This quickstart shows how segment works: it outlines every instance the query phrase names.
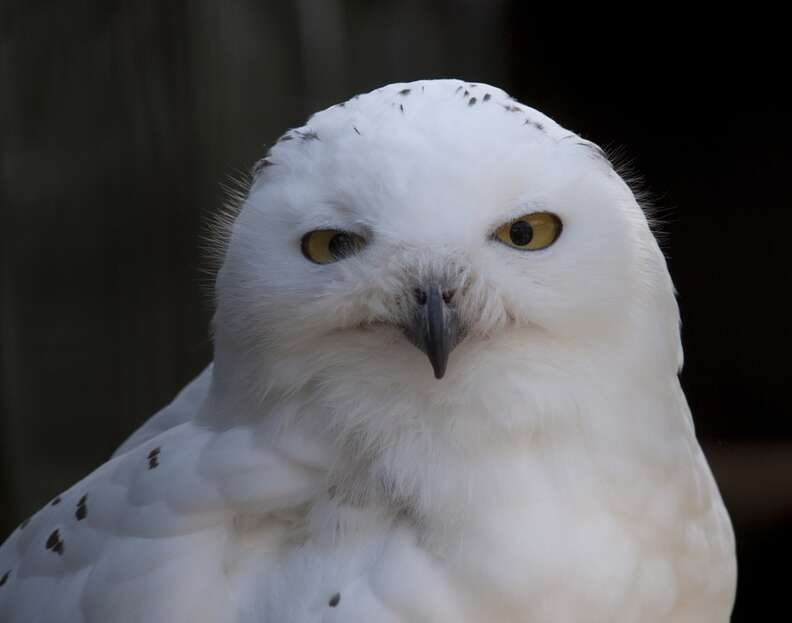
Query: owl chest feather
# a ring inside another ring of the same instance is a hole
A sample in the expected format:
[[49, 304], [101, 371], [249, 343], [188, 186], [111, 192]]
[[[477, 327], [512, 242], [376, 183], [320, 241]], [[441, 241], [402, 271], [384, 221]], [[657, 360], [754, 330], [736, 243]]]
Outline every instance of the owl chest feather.
[[[661, 474], [632, 472], [640, 487], [630, 488], [583, 460], [576, 469], [570, 456], [551, 456], [541, 451], [533, 455], [501, 455], [497, 461], [454, 466], [421, 484], [433, 488], [431, 495], [414, 497], [412, 506], [402, 497], [389, 504], [386, 496], [353, 505], [327, 495], [307, 513], [298, 544], [284, 531], [283, 541], [292, 543], [278, 554], [259, 556], [247, 577], [257, 577], [248, 610], [260, 617], [265, 612], [275, 620], [315, 621], [356, 620], [410, 621], [524, 621], [550, 623], [574, 620], [597, 622], [709, 621], [723, 623], [728, 620], [733, 569], [729, 565], [729, 538], [721, 504], [705, 473], [697, 474], [698, 465], [690, 464], [691, 476], [678, 482], [661, 481]], [[551, 453], [580, 452], [575, 444], [553, 448]], [[261, 597], [267, 593], [278, 596], [275, 601]], [[291, 590], [294, 601], [282, 600]]]

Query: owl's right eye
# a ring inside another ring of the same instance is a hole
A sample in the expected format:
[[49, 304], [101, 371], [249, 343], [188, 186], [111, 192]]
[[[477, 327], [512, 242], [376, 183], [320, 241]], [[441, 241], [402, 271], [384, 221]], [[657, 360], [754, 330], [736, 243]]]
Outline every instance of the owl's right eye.
[[304, 256], [311, 261], [318, 264], [328, 264], [358, 253], [366, 245], [366, 240], [359, 235], [346, 231], [330, 229], [321, 229], [306, 233], [301, 239], [301, 249]]

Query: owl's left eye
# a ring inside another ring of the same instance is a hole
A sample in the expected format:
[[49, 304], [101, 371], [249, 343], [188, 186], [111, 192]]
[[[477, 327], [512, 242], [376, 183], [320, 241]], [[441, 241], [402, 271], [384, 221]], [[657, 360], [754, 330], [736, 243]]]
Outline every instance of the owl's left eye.
[[522, 216], [501, 226], [494, 232], [493, 237], [506, 245], [517, 249], [533, 251], [547, 248], [555, 242], [561, 233], [562, 227], [561, 220], [554, 214], [547, 212], [537, 212]]
[[306, 233], [301, 239], [301, 249], [305, 257], [316, 264], [329, 264], [359, 252], [365, 246], [366, 241], [363, 237], [347, 231], [328, 229], [321, 229]]

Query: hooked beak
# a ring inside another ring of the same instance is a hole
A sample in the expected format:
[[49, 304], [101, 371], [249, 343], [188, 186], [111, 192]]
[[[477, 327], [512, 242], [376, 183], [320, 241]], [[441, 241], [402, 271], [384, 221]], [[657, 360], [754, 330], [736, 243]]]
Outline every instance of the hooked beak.
[[458, 315], [452, 301], [455, 292], [449, 290], [443, 291], [437, 284], [433, 284], [428, 287], [415, 289], [414, 294], [416, 301], [412, 325], [405, 327], [405, 333], [412, 343], [427, 355], [433, 368], [436, 379], [443, 379], [450, 353], [460, 341]]

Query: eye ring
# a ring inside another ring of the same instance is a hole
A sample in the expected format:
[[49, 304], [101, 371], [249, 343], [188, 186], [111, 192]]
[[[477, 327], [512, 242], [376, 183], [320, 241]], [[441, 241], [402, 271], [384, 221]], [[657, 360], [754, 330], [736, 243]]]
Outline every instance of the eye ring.
[[552, 245], [559, 237], [563, 228], [562, 222], [558, 216], [549, 212], [535, 212], [518, 217], [498, 227], [492, 235], [494, 239], [514, 249], [525, 251], [536, 251], [544, 249]]
[[349, 231], [330, 229], [319, 229], [308, 232], [302, 237], [300, 245], [303, 255], [311, 262], [322, 265], [332, 263], [351, 256], [359, 252], [368, 243], [363, 237]]

